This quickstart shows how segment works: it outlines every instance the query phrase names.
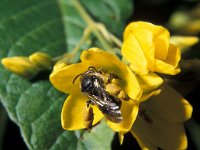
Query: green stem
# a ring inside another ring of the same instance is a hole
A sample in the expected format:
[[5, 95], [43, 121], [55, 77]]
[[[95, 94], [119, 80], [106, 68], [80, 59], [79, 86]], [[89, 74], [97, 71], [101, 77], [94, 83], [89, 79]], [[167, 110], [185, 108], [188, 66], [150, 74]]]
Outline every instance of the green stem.
[[81, 16], [91, 29], [94, 35], [95, 35], [102, 45], [104, 49], [108, 51], [113, 53], [112, 51], [112, 47], [105, 41], [103, 37], [99, 32], [97, 29], [96, 24], [93, 20], [85, 10], [80, 3], [79, 0], [72, 0], [72, 1], [74, 4], [74, 6], [77, 10]]
[[87, 27], [84, 32], [83, 36], [71, 52], [57, 57], [54, 57], [53, 60], [54, 64], [58, 63], [56, 62], [58, 61], [65, 58], [68, 59], [66, 60], [70, 62], [68, 63], [70, 63], [80, 49], [80, 48], [87, 39], [91, 33], [91, 31], [90, 27]]
[[87, 39], [91, 33], [92, 32], [90, 27], [87, 27], [84, 32], [83, 36], [79, 42], [72, 51], [73, 52], [71, 52], [73, 56], [78, 52], [80, 48]]
[[120, 50], [116, 49], [113, 48], [106, 39], [103, 34], [104, 33], [108, 34], [108, 35], [112, 42], [113, 42], [119, 47], [121, 47], [122, 43], [120, 40], [107, 30], [105, 26], [103, 24], [99, 23], [97, 23], [94, 21], [93, 20], [80, 3], [79, 0], [72, 0], [72, 2], [79, 13], [83, 19], [88, 25], [88, 26], [85, 30], [83, 36], [80, 40], [79, 42], [71, 52], [67, 54], [53, 58], [54, 65], [57, 61], [58, 61], [64, 58], [68, 59], [68, 61], [72, 61], [71, 60], [80, 49], [81, 45], [85, 42], [91, 33], [93, 33], [99, 41], [105, 50], [110, 51], [108, 52], [114, 53], [113, 50], [116, 53], [120, 53]]
[[122, 42], [115, 36], [111, 33], [110, 32], [110, 36], [113, 42], [120, 48], [122, 47]]
[[120, 49], [122, 45], [121, 39], [120, 41], [114, 34], [113, 34], [107, 30], [104, 24], [100, 23], [96, 23], [97, 25], [98, 30], [102, 33], [104, 37], [110, 41], [111, 41], [116, 44]]

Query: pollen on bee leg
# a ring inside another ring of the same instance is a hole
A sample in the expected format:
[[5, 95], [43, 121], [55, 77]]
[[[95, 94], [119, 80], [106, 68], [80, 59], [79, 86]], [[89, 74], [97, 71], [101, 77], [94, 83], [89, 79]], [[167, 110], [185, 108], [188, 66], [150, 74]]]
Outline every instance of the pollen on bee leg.
[[114, 85], [119, 85], [120, 79], [118, 78], [113, 78], [111, 81], [111, 83], [116, 84]]
[[[109, 73], [109, 82], [112, 83], [113, 83], [114, 80], [120, 80], [120, 79], [117, 75], [113, 73]], [[115, 84], [115, 83], [114, 82], [114, 84]]]
[[89, 129], [93, 126], [92, 125], [94, 118], [93, 108], [87, 103], [87, 104], [83, 111], [83, 122], [85, 127]]
[[103, 72], [102, 77], [104, 84], [110, 83], [109, 82], [109, 74], [108, 73], [104, 73]]
[[[112, 73], [103, 72], [102, 75], [103, 73], [102, 78], [104, 82], [104, 84], [107, 84], [112, 83], [117, 85], [118, 84], [120, 79], [116, 74]], [[116, 83], [112, 81], [117, 81], [117, 83]]]
[[129, 100], [128, 94], [127, 96], [123, 90], [120, 90], [120, 91], [117, 96], [119, 99], [125, 100]]
[[116, 85], [111, 83], [112, 84], [108, 83], [110, 84], [106, 84], [106, 91], [113, 95], [118, 95], [119, 91], [120, 93], [121, 88], [120, 87]]

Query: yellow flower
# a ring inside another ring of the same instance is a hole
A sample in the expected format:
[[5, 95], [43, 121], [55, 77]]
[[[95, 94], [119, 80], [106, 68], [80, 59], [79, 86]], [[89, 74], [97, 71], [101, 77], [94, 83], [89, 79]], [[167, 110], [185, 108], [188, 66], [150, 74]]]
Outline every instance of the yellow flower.
[[1, 61], [5, 68], [12, 72], [21, 76], [25, 78], [30, 79], [36, 75], [39, 71], [43, 70], [47, 70], [51, 69], [53, 62], [48, 54], [41, 52], [36, 52], [34, 53], [28, 57], [23, 56], [19, 56], [4, 58]]
[[161, 90], [162, 89], [159, 89], [161, 84], [163, 83], [163, 79], [154, 73], [148, 73], [150, 74], [142, 75], [137, 75], [137, 78], [141, 87], [143, 90], [142, 96], [141, 97], [139, 101], [142, 102], [150, 98], [151, 96], [160, 94]]
[[15, 57], [3, 58], [1, 61], [5, 68], [16, 74], [17, 74], [25, 78], [31, 78], [38, 73], [38, 69], [35, 65], [34, 66], [31, 62], [27, 57], [17, 56]]
[[170, 42], [173, 43], [173, 44], [178, 46], [181, 50], [181, 52], [184, 52], [184, 50], [194, 45], [199, 42], [199, 38], [195, 36], [171, 36], [170, 38]]
[[200, 7], [198, 4], [197, 7], [194, 8], [189, 11], [175, 11], [170, 17], [168, 24], [172, 30], [174, 30], [180, 32], [184, 34], [192, 35], [197, 34], [200, 32], [200, 20], [199, 13]]
[[[121, 105], [121, 110], [123, 121], [120, 123], [115, 123], [106, 118], [106, 121], [110, 128], [111, 128], [115, 131], [119, 131], [128, 132], [130, 129], [138, 113], [138, 100], [141, 96], [142, 91], [137, 80], [135, 76], [129, 68], [125, 65], [114, 55], [106, 52], [97, 48], [92, 48], [82, 52], [81, 57], [80, 55], [81, 62], [76, 64], [66, 65], [64, 67], [63, 63], [60, 67], [55, 67], [53, 72], [50, 76], [50, 80], [55, 87], [59, 90], [65, 93], [70, 94], [67, 98], [63, 106], [61, 116], [61, 120], [63, 128], [67, 130], [75, 130], [85, 128], [84, 120], [88, 120], [88, 118], [92, 118], [90, 115], [85, 119], [83, 112], [84, 112], [87, 104], [86, 104], [89, 98], [81, 92], [80, 87], [80, 80], [74, 79], [79, 75], [85, 73], [89, 67], [94, 67], [97, 69], [101, 69], [101, 71], [114, 74], [120, 78], [118, 84], [121, 90], [128, 95], [129, 100], [122, 100]], [[94, 125], [100, 121], [104, 116], [100, 110], [94, 105], [89, 105], [93, 108], [93, 112], [87, 108], [87, 112], [90, 114], [94, 114], [92, 125]]]
[[33, 54], [29, 56], [29, 60], [39, 69], [42, 70], [46, 70], [51, 69], [52, 65], [53, 61], [52, 63], [51, 56], [45, 53], [41, 52], [37, 52], [33, 53]]
[[[144, 102], [145, 103], [140, 103], [139, 113], [136, 120], [133, 125], [131, 132], [138, 142], [142, 149], [156, 150], [158, 147], [162, 149], [187, 149], [187, 139], [183, 123], [191, 117], [192, 113], [192, 106], [178, 93], [174, 89], [167, 85], [164, 85], [161, 94], [150, 98], [149, 100]], [[120, 136], [123, 137], [123, 135]]]
[[170, 35], [168, 31], [168, 30], [161, 26], [154, 25], [150, 23], [146, 22], [131, 22], [126, 28], [124, 32], [124, 41], [122, 47], [122, 55], [129, 61], [131, 65], [130, 66], [133, 71], [139, 74], [146, 74], [150, 71], [153, 72], [157, 72], [167, 74], [174, 75], [180, 72], [180, 70], [178, 66], [178, 63], [180, 59], [180, 52], [179, 48], [169, 42]]

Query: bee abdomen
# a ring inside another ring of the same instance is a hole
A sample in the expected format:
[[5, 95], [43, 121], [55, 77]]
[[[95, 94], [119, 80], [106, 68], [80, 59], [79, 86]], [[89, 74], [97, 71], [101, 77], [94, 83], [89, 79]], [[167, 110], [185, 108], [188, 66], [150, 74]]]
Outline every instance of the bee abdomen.
[[112, 113], [112, 111], [110, 114], [106, 114], [106, 116], [108, 119], [109, 120], [115, 123], [121, 123], [123, 120], [121, 113], [121, 111], [116, 111]]
[[123, 119], [122, 116], [120, 109], [121, 108], [117, 105], [116, 105], [112, 107], [110, 107], [109, 113], [106, 114], [108, 115], [106, 115], [109, 120], [115, 123], [119, 123], [122, 122]]

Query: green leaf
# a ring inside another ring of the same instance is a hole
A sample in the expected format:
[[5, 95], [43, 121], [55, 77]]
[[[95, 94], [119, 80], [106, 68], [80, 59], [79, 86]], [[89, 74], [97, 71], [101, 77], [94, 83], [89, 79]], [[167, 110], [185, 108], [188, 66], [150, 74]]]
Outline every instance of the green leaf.
[[106, 123], [104, 122], [106, 121], [102, 121], [100, 124], [93, 128], [90, 132], [86, 132], [85, 135], [84, 133], [82, 138], [81, 138], [83, 143], [86, 148], [86, 149], [97, 150], [109, 150], [111, 147], [110, 143], [112, 142], [114, 134], [112, 130], [109, 128], [108, 127]]
[[[125, 1], [119, 0], [114, 0], [116, 1], [108, 0], [97, 0], [93, 1], [89, 0], [83, 0], [81, 1], [88, 10], [92, 15], [95, 18], [101, 22], [103, 22], [106, 26], [111, 31], [120, 37], [121, 37], [123, 32], [126, 19], [129, 17], [133, 10], [131, 1], [130, 3], [130, 0], [123, 0]], [[98, 8], [97, 10], [97, 6], [98, 4]]]
[[[0, 64], [0, 98], [2, 103], [6, 109], [10, 118], [19, 126], [23, 137], [29, 149], [85, 149], [87, 150], [92, 149], [97, 145], [103, 145], [105, 149], [110, 149], [111, 141], [114, 133], [104, 124], [97, 125], [91, 132], [83, 132], [82, 136], [77, 136], [77, 133], [82, 131], [64, 131], [61, 126], [60, 121], [60, 115], [62, 106], [67, 96], [54, 89], [47, 78], [44, 80], [40, 80], [28, 81], [16, 75], [12, 74], [6, 70]], [[72, 4], [70, 0], [28, 0], [20, 0], [16, 1], [8, 0], [1, 0], [0, 7], [0, 59], [12, 56], [28, 56], [36, 51], [42, 51], [48, 53], [53, 57], [58, 56], [73, 49], [82, 37], [83, 32], [86, 27], [86, 24]], [[97, 22], [102, 22], [115, 34], [122, 37], [122, 32], [125, 23], [132, 10], [131, 0], [118, 0], [114, 1], [100, 0], [95, 1], [81, 0], [85, 8]], [[82, 47], [84, 49], [91, 47], [93, 42], [85, 43]], [[103, 138], [106, 136], [107, 140]]]

